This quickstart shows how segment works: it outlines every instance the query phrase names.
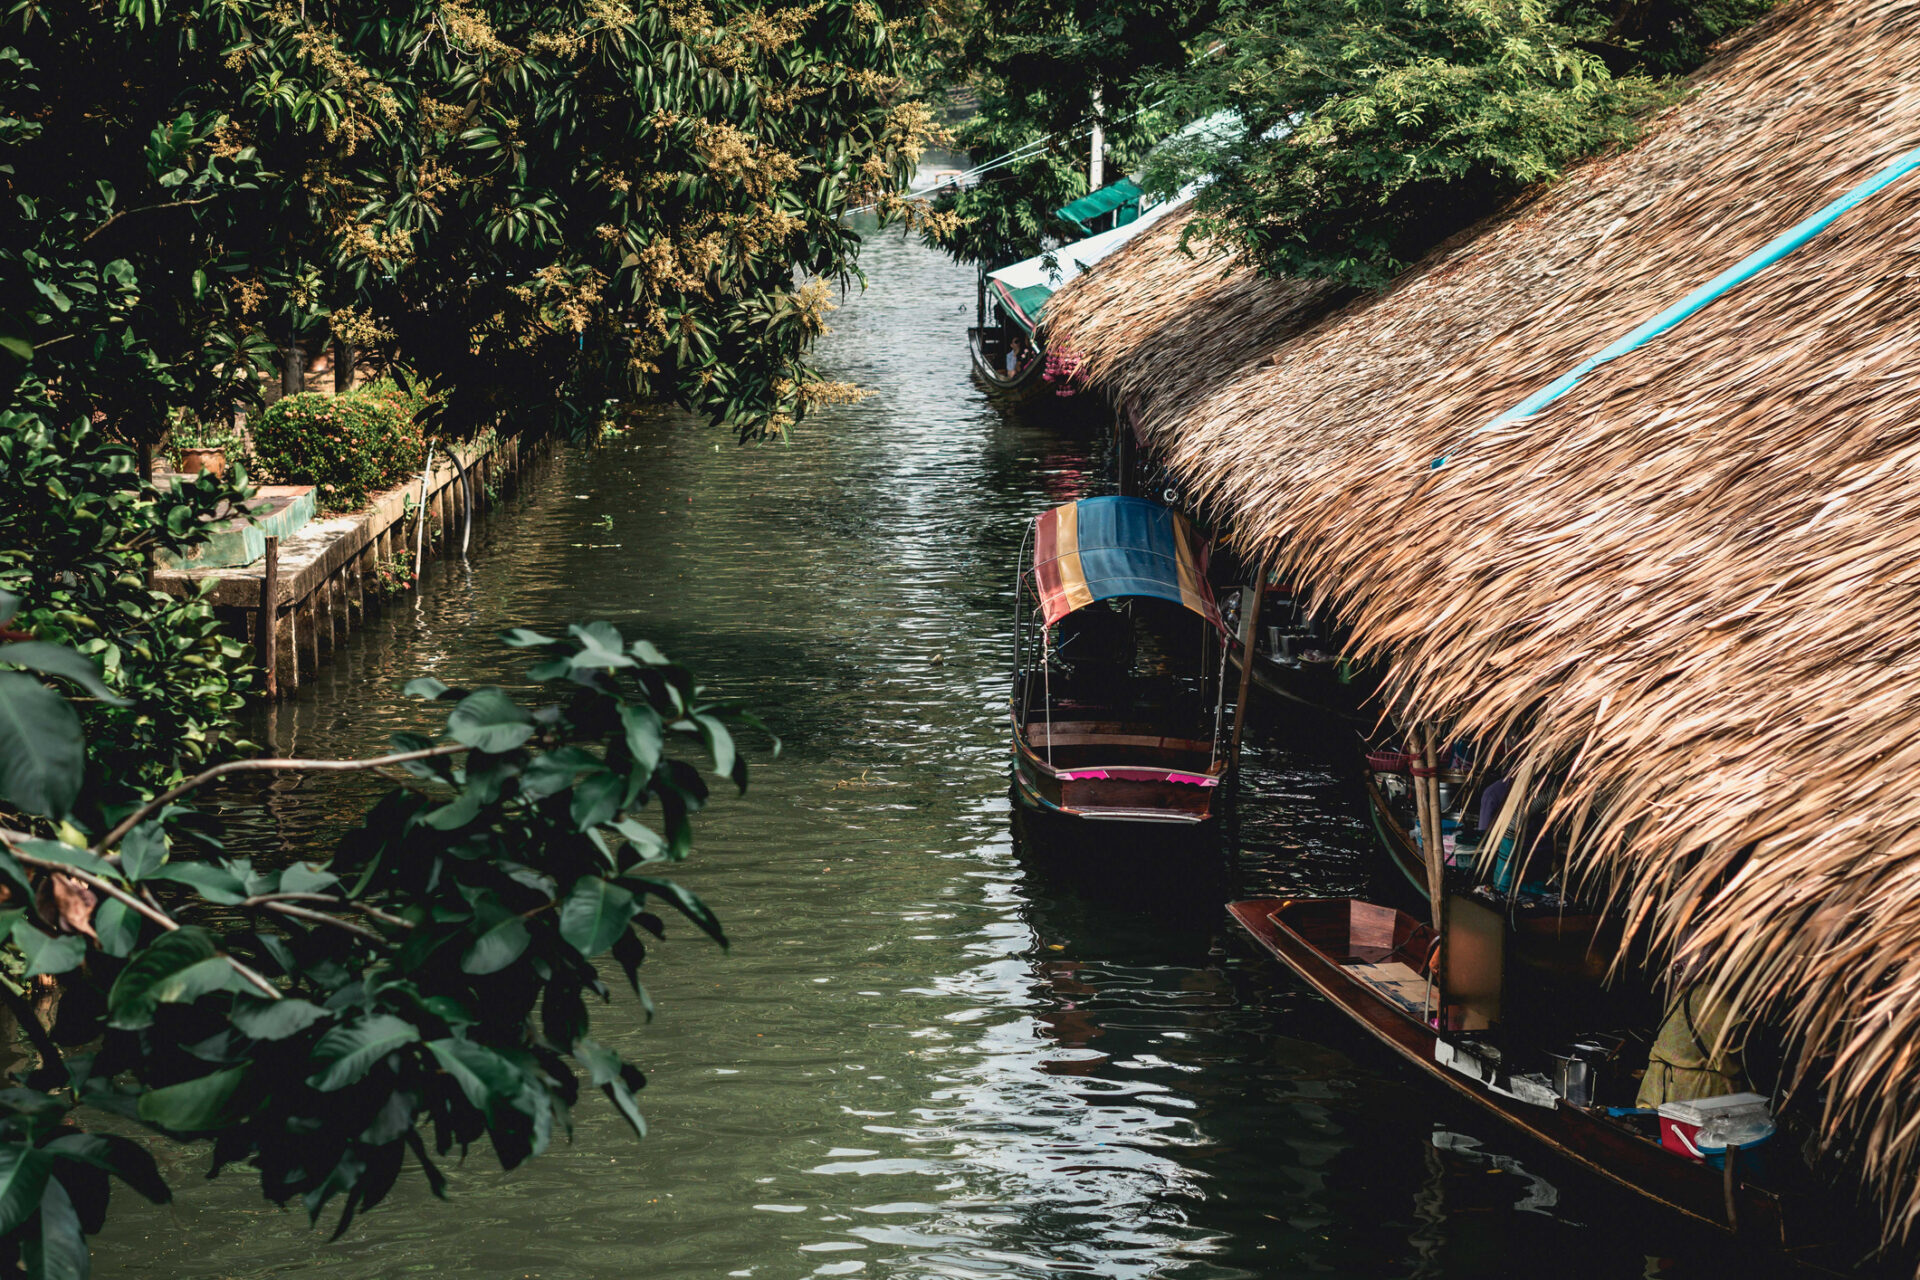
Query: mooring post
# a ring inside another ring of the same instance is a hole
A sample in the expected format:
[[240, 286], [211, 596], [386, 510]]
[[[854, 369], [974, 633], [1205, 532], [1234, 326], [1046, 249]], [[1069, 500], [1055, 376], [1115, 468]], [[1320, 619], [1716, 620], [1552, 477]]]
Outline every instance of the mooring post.
[[265, 540], [259, 615], [258, 646], [264, 671], [266, 697], [271, 700], [278, 698], [278, 537], [269, 535]]
[[1266, 571], [1263, 565], [1256, 565], [1254, 579], [1250, 587], [1243, 589], [1240, 635], [1241, 646], [1240, 671], [1230, 758], [1237, 782], [1241, 749], [1251, 683], [1258, 626], [1265, 591]]

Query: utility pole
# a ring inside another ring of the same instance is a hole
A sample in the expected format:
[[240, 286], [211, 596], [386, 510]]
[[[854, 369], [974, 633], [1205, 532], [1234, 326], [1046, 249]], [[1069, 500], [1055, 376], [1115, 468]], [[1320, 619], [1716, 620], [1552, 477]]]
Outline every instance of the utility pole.
[[1092, 94], [1092, 108], [1093, 124], [1091, 134], [1089, 173], [1089, 193], [1099, 190], [1104, 185], [1104, 138], [1102, 93], [1097, 87]]

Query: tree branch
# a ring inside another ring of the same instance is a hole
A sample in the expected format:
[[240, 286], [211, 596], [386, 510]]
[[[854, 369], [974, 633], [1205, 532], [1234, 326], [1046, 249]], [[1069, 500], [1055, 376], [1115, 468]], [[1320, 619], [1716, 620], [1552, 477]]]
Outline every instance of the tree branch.
[[449, 743], [430, 748], [359, 760], [302, 759], [268, 758], [230, 761], [210, 768], [165, 792], [142, 806], [106, 834], [92, 849], [95, 854], [112, 861], [118, 857], [107, 853], [138, 825], [176, 799], [215, 779], [234, 773], [264, 771], [320, 771], [343, 772], [374, 770], [415, 760], [453, 755], [470, 750], [465, 744]]
[[[166, 931], [177, 931], [181, 926], [163, 911], [151, 906], [133, 894], [91, 873], [68, 864], [35, 857], [23, 851], [17, 844], [17, 833], [0, 831], [0, 836], [13, 845], [12, 855], [21, 864], [74, 877], [96, 891], [119, 901]], [[222, 953], [227, 962], [247, 981], [270, 999], [280, 1000], [284, 996], [269, 980], [230, 954]]]
[[216, 194], [203, 197], [178, 201], [164, 202], [120, 211], [111, 215], [103, 222], [85, 235], [81, 237], [79, 243], [84, 244], [103, 232], [121, 218], [146, 212], [205, 204], [219, 198]]

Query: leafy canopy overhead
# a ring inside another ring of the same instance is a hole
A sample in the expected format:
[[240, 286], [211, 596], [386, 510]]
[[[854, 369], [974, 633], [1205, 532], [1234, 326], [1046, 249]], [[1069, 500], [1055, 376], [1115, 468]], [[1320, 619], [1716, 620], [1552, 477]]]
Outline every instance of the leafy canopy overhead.
[[0, 18], [0, 179], [23, 212], [0, 232], [0, 290], [10, 352], [27, 351], [62, 412], [99, 412], [129, 438], [153, 440], [174, 405], [217, 417], [289, 336], [349, 342], [377, 356], [398, 356], [445, 393], [446, 428], [586, 426], [624, 398], [673, 398], [748, 435], [776, 431], [836, 394], [805, 362], [835, 284], [856, 276], [857, 238], [839, 215], [877, 198], [888, 213], [930, 127], [927, 111], [902, 96], [893, 26], [877, 0], [791, 4], [512, 0], [109, 0], [81, 5], [22, 0]]
[[1209, 239], [1240, 252], [1262, 272], [1332, 279], [1359, 286], [1381, 286], [1427, 248], [1578, 159], [1633, 139], [1641, 113], [1673, 92], [1661, 77], [1697, 64], [1714, 38], [1763, 13], [1769, 0], [1226, 0], [1212, 50], [1163, 83], [1171, 111], [1186, 119], [1225, 109], [1239, 113], [1244, 131], [1231, 145], [1156, 156], [1149, 184], [1164, 191], [1203, 174], [1213, 179], [1199, 194], [1186, 242]]

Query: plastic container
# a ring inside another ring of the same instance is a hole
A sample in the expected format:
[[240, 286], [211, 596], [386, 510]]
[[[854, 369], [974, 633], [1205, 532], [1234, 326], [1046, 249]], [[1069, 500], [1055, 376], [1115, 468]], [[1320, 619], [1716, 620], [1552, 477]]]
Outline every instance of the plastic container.
[[1662, 1146], [1689, 1159], [1708, 1161], [1718, 1157], [1717, 1163], [1724, 1168], [1726, 1147], [1733, 1144], [1743, 1148], [1758, 1145], [1773, 1135], [1774, 1127], [1766, 1099], [1758, 1094], [1742, 1093], [1662, 1104], [1658, 1109]]

